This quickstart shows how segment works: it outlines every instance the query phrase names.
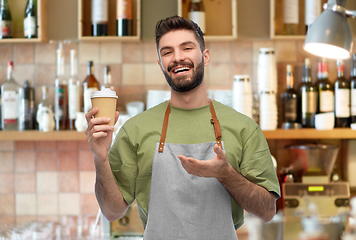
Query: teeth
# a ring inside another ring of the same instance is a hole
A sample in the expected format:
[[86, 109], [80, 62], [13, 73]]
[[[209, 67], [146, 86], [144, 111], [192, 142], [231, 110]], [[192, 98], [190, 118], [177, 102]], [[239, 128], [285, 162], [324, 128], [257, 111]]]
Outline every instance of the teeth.
[[180, 67], [182, 68], [178, 68], [174, 70], [174, 73], [177, 73], [183, 71], [187, 71], [191, 69], [188, 67]]

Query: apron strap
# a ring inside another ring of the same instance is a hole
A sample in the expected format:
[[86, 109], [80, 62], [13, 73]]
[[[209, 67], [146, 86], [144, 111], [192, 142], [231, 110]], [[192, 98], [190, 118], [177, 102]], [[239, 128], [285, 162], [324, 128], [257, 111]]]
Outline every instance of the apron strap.
[[[222, 149], [222, 145], [221, 141], [222, 133], [221, 135], [220, 125], [216, 115], [215, 110], [212, 103], [211, 99], [209, 97], [209, 103], [212, 119], [210, 120], [213, 125], [215, 134], [216, 141], [219, 147]], [[168, 101], [168, 105], [165, 113], [164, 118], [161, 135], [158, 152], [163, 152], [166, 135], [168, 123], [169, 116], [170, 112], [170, 108], [171, 106], [170, 101]]]

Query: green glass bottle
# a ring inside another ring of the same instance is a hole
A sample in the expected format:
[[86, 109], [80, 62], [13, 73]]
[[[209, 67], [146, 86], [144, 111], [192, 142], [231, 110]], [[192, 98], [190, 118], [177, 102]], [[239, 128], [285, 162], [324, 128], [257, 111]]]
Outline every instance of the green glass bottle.
[[8, 2], [8, 0], [1, 0], [0, 3], [0, 39], [8, 38], [12, 38], [12, 19]]

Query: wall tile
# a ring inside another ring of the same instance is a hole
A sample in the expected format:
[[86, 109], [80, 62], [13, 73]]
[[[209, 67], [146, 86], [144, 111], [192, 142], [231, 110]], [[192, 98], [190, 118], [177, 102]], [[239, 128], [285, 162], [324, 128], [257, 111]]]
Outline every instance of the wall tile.
[[210, 63], [208, 68], [207, 69], [208, 73], [209, 71], [209, 77], [208, 82], [207, 82], [209, 87], [214, 85], [227, 86], [232, 86], [232, 80], [230, 74], [230, 64], [224, 63]]
[[0, 141], [0, 151], [4, 151], [3, 150], [7, 151], [11, 151], [15, 149], [15, 142], [13, 141]]
[[237, 63], [232, 65], [232, 77], [234, 80], [234, 75], [248, 75], [250, 76], [250, 80], [251, 82], [252, 75], [252, 71], [251, 64], [243, 63]]
[[107, 43], [103, 42], [100, 46], [100, 62], [103, 64], [117, 64], [122, 63], [122, 46], [123, 44], [119, 42], [120, 43]]
[[237, 63], [246, 63], [251, 64], [252, 60], [252, 56], [253, 52], [252, 47], [252, 42], [248, 41], [235, 41], [230, 43], [231, 58], [232, 62]]
[[[56, 74], [56, 66], [53, 64], [45, 64], [47, 65], [41, 64], [37, 64], [36, 67], [36, 75], [37, 73], [36, 84], [37, 86], [44, 85], [54, 85]], [[52, 96], [54, 95], [50, 95], [48, 96]]]
[[4, 218], [3, 217], [2, 215], [14, 215], [15, 213], [15, 195], [13, 194], [0, 194], [0, 219]]
[[60, 171], [77, 171], [79, 168], [79, 156], [78, 151], [74, 150], [67, 151], [63, 150], [58, 152], [59, 156], [59, 167]]
[[122, 48], [122, 62], [125, 63], [142, 63], [143, 59], [143, 48], [142, 44], [138, 43], [123, 43]]
[[275, 50], [276, 61], [279, 62], [296, 62], [297, 60], [297, 56], [296, 52], [297, 48], [297, 44], [296, 41], [292, 40], [284, 41], [280, 40], [282, 41], [275, 41]]
[[6, 64], [1, 64], [0, 67], [0, 84], [2, 84], [6, 81], [7, 77], [7, 68]]
[[229, 42], [211, 42], [209, 43], [210, 59], [210, 63], [227, 63], [231, 62], [231, 54]]
[[15, 163], [16, 168], [16, 172], [34, 172], [36, 169], [36, 163], [35, 165], [36, 160], [36, 156], [35, 151], [17, 151], [15, 155], [16, 162]]
[[91, 150], [91, 149], [88, 143], [86, 142], [88, 141], [82, 140], [84, 141], [79, 141], [79, 149], [84, 150]]
[[78, 171], [67, 171], [63, 172], [60, 172], [59, 175], [60, 178], [59, 183], [59, 191], [62, 192], [79, 192], [79, 175]]
[[56, 172], [38, 172], [36, 173], [37, 177], [37, 192], [40, 193], [58, 193], [59, 188], [58, 179], [58, 173]]
[[83, 193], [94, 193], [95, 182], [96, 176], [95, 171], [81, 171], [80, 174], [80, 192]]
[[88, 61], [92, 61], [94, 62], [94, 66], [100, 62], [99, 53], [100, 52], [99, 43], [80, 43], [78, 47], [78, 60], [79, 64], [87, 64]]
[[[13, 61], [13, 44], [8, 44], [4, 43], [6, 44], [0, 44], [0, 51], [1, 53], [0, 64], [7, 64], [9, 60], [10, 61]], [[18, 63], [14, 62], [14, 66], [16, 66], [16, 64]]]
[[[141, 85], [136, 85], [138, 86], [124, 86], [122, 89], [121, 96], [122, 94], [123, 98], [122, 106], [126, 106], [127, 103], [133, 101], [141, 101], [145, 102], [146, 100], [145, 96], [146, 96], [145, 88]], [[125, 110], [126, 112], [126, 107]]]
[[57, 147], [57, 142], [55, 141], [36, 141], [36, 148], [39, 150], [55, 150]]
[[64, 60], [65, 64], [70, 64], [70, 50], [74, 49], [75, 50], [77, 51], [77, 59], [78, 57], [78, 43], [72, 42], [71, 43], [67, 43], [63, 44]]
[[21, 43], [17, 44], [14, 44], [14, 62], [17, 64], [34, 64], [34, 59], [35, 45], [30, 43]]
[[136, 64], [126, 63], [122, 65], [122, 83], [124, 86], [129, 85], [142, 85], [144, 84], [143, 69], [143, 64]]
[[40, 215], [42, 216], [37, 216], [37, 221], [42, 222], [59, 222], [59, 216], [57, 215]]
[[81, 213], [84, 214], [97, 214], [99, 207], [99, 206], [94, 193], [93, 194], [89, 194], [90, 193], [86, 194], [81, 194]]
[[78, 141], [58, 141], [57, 144], [58, 149], [61, 150], [74, 150], [78, 149]]
[[17, 65], [14, 73], [14, 77], [17, 83], [21, 86], [23, 86], [25, 81], [25, 80], [29, 80], [30, 83], [32, 87], [35, 86], [36, 82], [34, 81], [36, 80], [35, 75], [35, 67], [34, 65], [24, 64], [20, 64], [22, 65]]
[[122, 65], [120, 64], [111, 64], [110, 67], [112, 78], [112, 85], [117, 86], [121, 86], [122, 80]]
[[35, 46], [35, 62], [38, 64], [56, 64], [56, 50], [57, 46], [55, 44], [37, 43]]
[[13, 173], [0, 173], [0, 193], [14, 193], [14, 181], [15, 183], [14, 175]]
[[35, 150], [35, 141], [16, 141], [16, 150]]
[[45, 151], [39, 150], [37, 153], [37, 171], [56, 171], [59, 169], [58, 165], [58, 156], [56, 151]]
[[60, 193], [59, 196], [59, 214], [72, 215], [82, 214], [80, 210], [80, 194], [78, 193]]
[[16, 224], [20, 226], [29, 222], [33, 222], [37, 221], [37, 216], [35, 215], [17, 215], [16, 220]]
[[94, 155], [92, 151], [90, 150], [80, 150], [79, 155], [79, 160], [80, 170], [83, 171], [91, 171], [95, 170], [94, 159]]
[[36, 215], [37, 211], [37, 205], [36, 194], [28, 193], [17, 193], [15, 197], [16, 197], [16, 214], [19, 215]]
[[36, 191], [36, 173], [17, 173], [15, 179], [16, 177], [16, 193], [35, 193]]
[[166, 84], [166, 80], [159, 65], [156, 63], [149, 63], [144, 65], [144, 81], [145, 85], [155, 85]]
[[253, 52], [252, 59], [253, 63], [258, 63], [259, 49], [262, 48], [275, 48], [274, 43], [273, 41], [254, 41], [252, 44], [252, 48]]
[[38, 207], [38, 215], [49, 215], [58, 214], [58, 195], [56, 194], [39, 194], [37, 195]]
[[144, 62], [147, 63], [157, 63], [157, 62], [159, 59], [158, 55], [155, 41], [148, 41], [150, 42], [145, 42], [144, 41], [143, 46]]
[[0, 219], [0, 225], [5, 226], [3, 225], [12, 226], [16, 224], [16, 222], [15, 215], [11, 215], [13, 216], [1, 216]]
[[14, 153], [9, 151], [10, 152], [7, 152], [3, 151], [5, 152], [0, 152], [0, 164], [1, 168], [0, 169], [0, 173], [10, 173], [14, 171]]

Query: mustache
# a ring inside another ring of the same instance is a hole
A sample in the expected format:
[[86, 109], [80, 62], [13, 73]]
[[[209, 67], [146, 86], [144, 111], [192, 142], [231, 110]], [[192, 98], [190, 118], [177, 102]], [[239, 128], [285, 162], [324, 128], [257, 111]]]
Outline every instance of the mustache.
[[178, 66], [184, 66], [182, 65], [186, 66], [189, 66], [193, 68], [194, 68], [194, 64], [191, 62], [186, 61], [182, 61], [180, 62], [176, 62], [169, 66], [168, 65], [167, 71], [169, 72], [173, 69]]

